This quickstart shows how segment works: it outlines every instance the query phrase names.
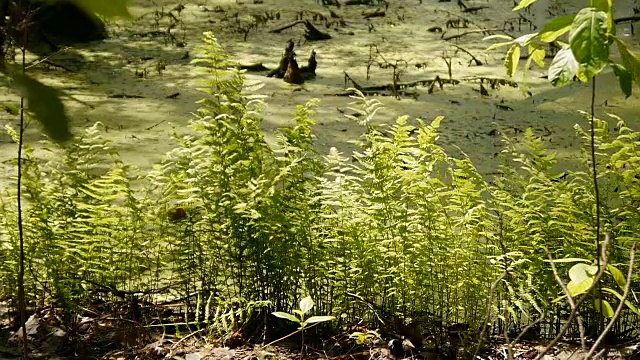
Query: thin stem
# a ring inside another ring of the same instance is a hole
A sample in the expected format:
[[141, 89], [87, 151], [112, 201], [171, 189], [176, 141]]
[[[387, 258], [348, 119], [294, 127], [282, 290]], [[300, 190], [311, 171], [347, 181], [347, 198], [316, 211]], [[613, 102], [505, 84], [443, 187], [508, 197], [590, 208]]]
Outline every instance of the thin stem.
[[[22, 330], [23, 358], [28, 360], [28, 342], [26, 326], [26, 306], [24, 277], [25, 273], [25, 263], [24, 234], [22, 212], [22, 191], [21, 187], [22, 181], [22, 155], [24, 140], [24, 129], [25, 125], [24, 114], [24, 96], [20, 97], [20, 116], [19, 131], [18, 152], [17, 156], [18, 162], [17, 191], [17, 195], [19, 242], [19, 262], [18, 285], [18, 296], [20, 319], [20, 323]], [[27, 21], [26, 16], [18, 18], [26, 25], [23, 27], [23, 42], [21, 47], [22, 59], [22, 76], [26, 71], [26, 59], [27, 29]], [[22, 1], [19, 1], [14, 16], [21, 15], [22, 9]]]
[[[601, 231], [600, 224], [600, 198], [597, 174], [597, 164], [595, 144], [595, 108], [596, 86], [596, 78], [595, 75], [592, 81], [590, 112], [590, 136], [591, 144], [590, 148], [591, 154], [592, 172], [596, 206], [596, 260], [598, 269], [600, 269], [601, 263], [600, 254], [601, 254], [600, 231]], [[599, 332], [603, 322], [603, 318], [602, 314], [598, 312], [596, 315], [597, 317], [598, 330]], [[599, 300], [601, 297], [601, 284], [597, 283], [595, 298]]]

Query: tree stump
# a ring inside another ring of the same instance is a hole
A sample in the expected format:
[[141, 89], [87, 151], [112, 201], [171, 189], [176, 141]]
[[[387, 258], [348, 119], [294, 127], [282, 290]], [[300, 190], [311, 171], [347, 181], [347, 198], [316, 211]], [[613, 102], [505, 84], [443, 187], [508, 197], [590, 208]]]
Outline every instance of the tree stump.
[[295, 54], [292, 55], [288, 63], [288, 67], [283, 79], [286, 82], [292, 84], [302, 84], [304, 81], [302, 74], [295, 59]]
[[311, 79], [316, 77], [315, 71], [317, 67], [316, 53], [312, 49], [312, 51], [308, 60], [308, 62], [307, 66], [302, 66], [300, 69], [301, 72], [304, 80], [306, 80]]
[[268, 77], [283, 78], [285, 74], [288, 69], [288, 65], [290, 60], [294, 54], [293, 49], [295, 45], [291, 38], [288, 43], [284, 53], [277, 68], [269, 72]]

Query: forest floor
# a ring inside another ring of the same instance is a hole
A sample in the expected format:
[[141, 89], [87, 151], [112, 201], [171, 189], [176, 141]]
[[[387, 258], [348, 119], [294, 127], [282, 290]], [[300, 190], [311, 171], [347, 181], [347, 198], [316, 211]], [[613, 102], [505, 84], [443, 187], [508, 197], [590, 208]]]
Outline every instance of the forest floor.
[[[539, 0], [520, 22], [509, 0], [468, 0], [466, 6], [482, 8], [475, 12], [463, 12], [456, 2], [392, 0], [384, 16], [365, 19], [363, 14], [377, 9], [366, 5], [324, 7], [311, 0], [265, 0], [261, 1], [203, 0], [188, 3], [177, 12], [178, 2], [170, 0], [132, 0], [131, 7], [134, 19], [109, 22], [110, 38], [105, 41], [67, 50], [30, 69], [32, 75], [65, 91], [66, 103], [76, 132], [99, 121], [104, 124], [104, 134], [126, 163], [148, 169], [177, 144], [170, 140], [173, 124], [181, 135], [190, 131], [186, 125], [203, 94], [197, 90], [197, 79], [204, 76], [190, 63], [204, 31], [212, 31], [226, 50], [241, 64], [261, 63], [270, 68], [277, 66], [287, 41], [293, 38], [301, 66], [313, 49], [317, 54], [317, 77], [300, 86], [254, 72], [247, 73], [247, 82], [264, 84], [256, 93], [267, 95], [264, 126], [268, 140], [274, 141], [274, 129], [291, 123], [297, 106], [318, 97], [316, 142], [321, 154], [326, 154], [331, 146], [348, 153], [354, 147], [349, 142], [362, 134], [364, 128], [344, 116], [352, 99], [337, 95], [345, 92], [345, 71], [361, 86], [392, 84], [393, 70], [372, 64], [367, 79], [367, 67], [374, 44], [385, 61], [398, 65], [400, 82], [449, 78], [446, 60], [451, 59], [451, 77], [462, 82], [458, 85], [434, 86], [432, 93], [427, 85], [407, 88], [408, 93], [395, 99], [388, 90], [377, 97], [385, 106], [374, 121], [389, 124], [402, 115], [429, 121], [440, 115], [445, 116], [439, 141], [453, 155], [468, 154], [482, 174], [492, 174], [497, 168], [496, 154], [502, 149], [501, 133], [517, 138], [529, 126], [557, 153], [562, 166], [576, 167], [580, 150], [574, 128], [574, 124], [588, 124], [578, 110], [589, 110], [590, 85], [574, 83], [562, 88], [553, 88], [541, 76], [547, 72], [534, 66], [528, 86], [491, 88], [485, 83], [488, 94], [481, 95], [479, 78], [507, 79], [503, 63], [505, 48], [489, 53], [484, 50], [493, 42], [481, 40], [486, 34], [477, 32], [448, 41], [443, 38], [473, 30], [506, 28], [514, 36], [535, 31], [530, 25], [541, 26], [549, 16], [575, 12], [578, 0]], [[639, 128], [638, 92], [625, 100], [613, 75], [606, 72], [597, 81], [596, 113], [599, 117], [611, 120], [612, 130], [616, 121], [605, 114], [612, 113], [628, 121], [632, 128]], [[0, 178], [5, 182], [15, 171], [16, 146], [7, 135], [0, 134]], [[303, 38], [304, 25], [298, 25], [278, 33], [269, 32], [297, 20], [299, 15], [311, 20], [319, 29], [331, 35], [332, 39], [310, 42]], [[52, 157], [38, 142], [42, 137], [37, 126], [28, 126], [26, 142], [36, 148], [36, 157]], [[628, 35], [629, 25], [621, 25], [617, 31], [635, 48], [640, 37]], [[3, 111], [0, 122], [17, 128], [17, 118]], [[18, 98], [0, 89], [0, 101], [18, 104]], [[447, 28], [447, 21], [466, 23], [466, 28]], [[631, 8], [623, 6], [618, 17], [631, 15]], [[474, 55], [483, 65], [471, 64], [471, 57], [459, 47]], [[256, 28], [244, 32], [252, 22], [259, 22]], [[428, 31], [439, 26], [445, 34]], [[522, 80], [522, 71], [513, 80]]]
[[[256, 360], [270, 359], [305, 360], [317, 359], [332, 360], [397, 360], [401, 359], [430, 360], [451, 360], [462, 357], [464, 350], [476, 353], [473, 359], [484, 360], [509, 359], [534, 359], [551, 340], [547, 339], [532, 339], [513, 342], [512, 346], [507, 346], [508, 340], [501, 336], [488, 337], [479, 347], [475, 343], [464, 349], [462, 341], [455, 345], [453, 336], [447, 340], [448, 353], [428, 345], [419, 351], [407, 351], [403, 354], [396, 353], [386, 339], [359, 345], [346, 332], [333, 337], [306, 336], [304, 349], [301, 345], [301, 339], [299, 331], [267, 344], [254, 344], [243, 337], [241, 329], [221, 339], [214, 340], [204, 331], [184, 332], [180, 335], [159, 331], [159, 327], [150, 327], [127, 318], [121, 318], [122, 313], [96, 314], [86, 308], [86, 312], [72, 328], [61, 326], [55, 310], [45, 309], [30, 316], [26, 323], [31, 359], [62, 360], [72, 359], [135, 360], [167, 359], [176, 360]], [[21, 358], [21, 330], [12, 334], [6, 330], [4, 323], [7, 314], [5, 305], [0, 304], [0, 360], [17, 360]], [[544, 360], [583, 360], [585, 354], [578, 339], [569, 339], [558, 343], [546, 353]], [[640, 360], [640, 344], [609, 345], [606, 341], [601, 359], [614, 360]]]
[[[519, 25], [510, 0], [465, 1], [469, 7], [486, 7], [475, 12], [463, 13], [456, 2], [437, 2], [433, 0], [391, 0], [384, 16], [365, 19], [362, 13], [377, 9], [366, 5], [322, 7], [313, 0], [265, 0], [261, 1], [205, 0], [190, 2], [180, 11], [174, 10], [179, 3], [172, 0], [131, 0], [134, 20], [110, 22], [110, 39], [58, 54], [30, 70], [35, 77], [64, 91], [75, 132], [99, 122], [104, 124], [104, 135], [127, 163], [147, 170], [177, 144], [169, 140], [174, 126], [179, 134], [188, 133], [187, 122], [203, 94], [196, 89], [201, 73], [190, 63], [204, 31], [212, 31], [234, 59], [244, 64], [261, 63], [270, 68], [276, 67], [287, 41], [293, 38], [300, 63], [314, 50], [317, 54], [317, 77], [300, 86], [254, 72], [247, 73], [247, 82], [264, 84], [256, 93], [267, 95], [264, 126], [268, 140], [273, 141], [275, 129], [292, 123], [296, 107], [312, 98], [321, 99], [316, 113], [318, 150], [325, 154], [331, 146], [347, 152], [354, 148], [348, 143], [363, 133], [362, 127], [344, 116], [352, 99], [344, 96], [346, 71], [360, 86], [383, 85], [392, 83], [392, 70], [373, 64], [367, 78], [367, 68], [373, 44], [388, 62], [401, 64], [400, 82], [450, 78], [445, 59], [451, 59], [451, 77], [462, 82], [458, 85], [445, 85], [443, 89], [418, 86], [396, 99], [388, 92], [378, 97], [385, 105], [375, 122], [390, 124], [402, 114], [429, 121], [437, 116], [445, 116], [439, 142], [454, 155], [461, 151], [469, 155], [482, 174], [492, 174], [497, 167], [496, 154], [501, 148], [500, 132], [516, 137], [527, 127], [533, 128], [557, 154], [564, 166], [575, 167], [580, 151], [574, 129], [575, 124], [587, 125], [579, 111], [589, 109], [590, 85], [574, 83], [562, 88], [553, 88], [541, 77], [546, 71], [533, 67], [528, 86], [488, 88], [488, 95], [481, 95], [478, 78], [506, 79], [503, 61], [506, 48], [488, 54], [484, 51], [491, 43], [482, 41], [485, 34], [478, 32], [447, 41], [442, 38], [476, 29], [494, 29], [508, 26], [507, 32], [516, 36], [533, 31], [526, 22]], [[233, 349], [223, 347], [199, 348], [188, 342], [154, 340], [131, 352], [111, 353], [107, 358], [164, 358], [166, 353], [181, 359], [248, 359], [258, 354], [255, 347], [246, 345]], [[639, 93], [625, 100], [612, 73], [604, 73], [597, 81], [596, 115], [605, 118], [608, 113], [623, 117], [633, 129], [640, 129]], [[563, 0], [540, 0], [525, 17], [534, 25], [541, 26], [550, 16], [573, 12], [579, 6]], [[13, 164], [18, 147], [6, 135], [0, 134], [0, 183], [6, 184], [15, 171]], [[310, 42], [304, 40], [302, 24], [275, 34], [269, 31], [296, 21], [301, 14], [331, 36], [330, 40]], [[46, 159], [51, 156], [38, 141], [43, 139], [37, 126], [28, 126], [25, 141], [36, 149], [36, 156]], [[306, 357], [283, 348], [274, 347], [275, 358], [321, 358], [322, 354], [311, 350]], [[363, 352], [360, 357], [335, 357], [331, 359], [380, 359], [390, 357], [384, 347]], [[530, 358], [540, 345], [519, 344], [514, 358]], [[568, 359], [576, 346], [567, 345], [554, 350], [552, 359]], [[638, 47], [640, 36], [625, 36], [630, 30], [624, 25], [617, 30], [634, 48]], [[506, 358], [505, 347], [497, 341], [488, 359]], [[1, 112], [0, 123], [17, 129], [17, 117]], [[267, 16], [274, 17], [246, 34], [242, 32], [249, 24]], [[0, 101], [17, 104], [18, 100], [4, 89], [0, 89]], [[448, 20], [467, 22], [467, 28], [455, 29], [445, 27]], [[0, 359], [17, 357], [16, 353], [0, 348]], [[470, 66], [471, 57], [457, 47], [465, 49], [484, 64]], [[178, 21], [169, 38], [166, 32], [172, 21]], [[427, 30], [436, 26], [442, 28], [444, 34]], [[628, 9], [617, 16], [628, 16], [633, 12]], [[623, 358], [613, 351], [610, 358]], [[176, 20], [167, 15], [170, 9]], [[513, 80], [521, 80], [522, 72]]]

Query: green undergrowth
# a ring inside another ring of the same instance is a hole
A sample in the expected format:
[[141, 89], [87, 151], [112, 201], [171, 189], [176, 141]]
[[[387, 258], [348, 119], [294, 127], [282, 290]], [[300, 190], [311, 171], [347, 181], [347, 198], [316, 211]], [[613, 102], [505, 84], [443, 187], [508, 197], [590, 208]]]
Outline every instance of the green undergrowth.
[[[25, 275], [29, 303], [34, 306], [53, 303], [75, 314], [97, 297], [117, 298], [116, 291], [140, 291], [150, 300], [187, 297], [189, 310], [183, 322], [210, 326], [219, 337], [264, 308], [290, 312], [306, 295], [314, 298], [316, 314], [337, 316], [329, 326], [340, 332], [361, 319], [375, 320], [370, 308], [345, 294], [354, 293], [378, 305], [380, 311], [433, 324], [464, 323], [477, 330], [486, 319], [504, 328], [533, 321], [545, 313], [548, 319], [561, 318], [566, 305], [552, 302], [562, 294], [547, 262], [546, 246], [556, 258], [593, 258], [595, 198], [589, 171], [588, 135], [576, 125], [576, 133], [584, 145], [584, 168], [559, 174], [554, 172], [555, 157], [530, 130], [517, 141], [505, 138], [499, 174], [489, 181], [481, 176], [468, 158], [452, 158], [436, 143], [442, 118], [413, 125], [403, 116], [385, 126], [370, 125], [381, 105], [377, 100], [353, 96], [363, 134], [356, 142], [359, 150], [349, 155], [333, 149], [324, 155], [314, 148], [314, 100], [297, 108], [292, 126], [277, 130], [277, 145], [269, 146], [261, 129], [263, 103], [260, 97], [246, 95], [243, 77], [210, 33], [205, 35], [202, 56], [197, 61], [207, 76], [201, 88], [206, 94], [190, 122], [195, 136], [175, 136], [176, 146], [151, 171], [140, 174], [122, 162], [103, 137], [100, 123], [77, 135], [74, 143], [46, 162], [36, 161], [28, 147], [25, 154], [23, 179], [26, 208], [24, 213], [27, 271]], [[609, 129], [607, 121], [597, 120], [597, 146], [604, 229], [613, 235], [609, 261], [626, 273], [628, 248], [640, 228], [640, 166], [639, 133], [628, 128], [617, 118], [615, 129]], [[16, 302], [18, 265], [18, 236], [15, 186], [3, 189], [0, 211], [0, 297]], [[567, 274], [571, 263], [558, 263], [561, 275]], [[134, 190], [131, 179], [144, 185]], [[497, 281], [494, 296], [490, 296], [492, 284]], [[555, 332], [552, 321], [545, 331]], [[618, 300], [605, 294], [613, 305]]]

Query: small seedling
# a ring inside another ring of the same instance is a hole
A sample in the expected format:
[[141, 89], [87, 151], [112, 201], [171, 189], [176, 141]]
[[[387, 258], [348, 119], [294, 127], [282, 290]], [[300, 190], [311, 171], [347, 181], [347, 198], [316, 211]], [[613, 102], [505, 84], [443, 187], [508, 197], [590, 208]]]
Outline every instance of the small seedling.
[[311, 297], [307, 296], [300, 301], [299, 308], [292, 311], [294, 314], [283, 312], [273, 312], [272, 314], [277, 317], [286, 319], [293, 322], [298, 323], [300, 327], [297, 331], [300, 331], [302, 334], [302, 346], [304, 350], [304, 331], [306, 327], [310, 324], [318, 323], [323, 322], [335, 320], [335, 316], [312, 316], [305, 319], [305, 315], [314, 307], [314, 303]]

